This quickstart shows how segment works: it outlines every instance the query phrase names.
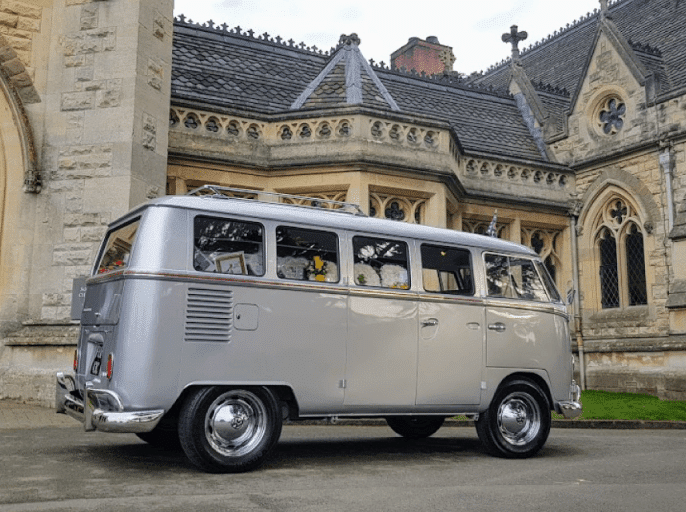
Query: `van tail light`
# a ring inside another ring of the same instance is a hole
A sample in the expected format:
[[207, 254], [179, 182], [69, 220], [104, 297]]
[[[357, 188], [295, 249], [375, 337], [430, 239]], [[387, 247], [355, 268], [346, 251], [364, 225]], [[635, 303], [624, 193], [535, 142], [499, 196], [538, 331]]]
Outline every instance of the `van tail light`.
[[111, 353], [108, 355], [106, 371], [107, 369], [107, 378], [111, 380], [111, 379], [113, 375], [113, 366], [114, 362], [113, 361], [113, 356]]
[[78, 350], [76, 350], [74, 351], [73, 364], [73, 368], [74, 372], [77, 372], [78, 368]]

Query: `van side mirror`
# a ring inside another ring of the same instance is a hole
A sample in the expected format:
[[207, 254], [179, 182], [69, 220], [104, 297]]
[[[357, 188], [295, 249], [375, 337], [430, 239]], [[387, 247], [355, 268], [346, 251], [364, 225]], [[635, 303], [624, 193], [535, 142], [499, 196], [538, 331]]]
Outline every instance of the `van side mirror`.
[[71, 311], [71, 319], [80, 321], [81, 319], [82, 311], [85, 303], [86, 291], [86, 282], [87, 276], [75, 278], [73, 281]]

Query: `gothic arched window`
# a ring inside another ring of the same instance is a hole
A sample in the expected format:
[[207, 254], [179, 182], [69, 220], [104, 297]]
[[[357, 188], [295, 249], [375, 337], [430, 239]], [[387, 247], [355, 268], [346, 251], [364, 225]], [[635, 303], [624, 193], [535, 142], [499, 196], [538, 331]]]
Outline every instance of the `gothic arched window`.
[[615, 197], [603, 208], [595, 240], [598, 265], [601, 306], [604, 309], [643, 305], [647, 304], [647, 291], [644, 246], [644, 237], [634, 208], [625, 200]]
[[541, 257], [551, 277], [559, 287], [561, 283], [557, 283], [558, 271], [561, 267], [559, 254], [561, 233], [556, 230], [551, 230], [539, 228], [535, 228], [523, 227], [521, 231], [521, 243], [530, 247]]

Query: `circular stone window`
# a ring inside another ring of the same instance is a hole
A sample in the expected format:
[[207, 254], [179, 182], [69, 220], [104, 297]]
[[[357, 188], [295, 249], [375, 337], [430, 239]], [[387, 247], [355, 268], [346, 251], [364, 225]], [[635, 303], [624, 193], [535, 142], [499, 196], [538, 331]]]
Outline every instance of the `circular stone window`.
[[597, 109], [595, 118], [599, 129], [604, 135], [613, 135], [619, 132], [623, 127], [625, 121], [626, 105], [619, 96], [612, 95], [601, 101]]

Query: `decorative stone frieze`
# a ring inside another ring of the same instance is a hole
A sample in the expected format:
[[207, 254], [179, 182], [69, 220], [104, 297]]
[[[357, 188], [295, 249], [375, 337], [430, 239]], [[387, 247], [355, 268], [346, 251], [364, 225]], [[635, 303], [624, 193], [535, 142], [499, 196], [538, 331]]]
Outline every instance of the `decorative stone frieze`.
[[356, 137], [399, 145], [414, 149], [420, 149], [432, 151], [440, 151], [447, 136], [446, 131], [402, 123], [392, 122], [371, 117], [365, 117], [361, 119], [356, 116], [326, 118], [265, 123], [247, 119], [176, 107], [170, 109], [170, 131], [175, 132], [189, 132], [204, 136], [221, 138], [231, 141], [261, 141], [267, 144], [290, 144], [312, 142], [318, 142], [329, 139], [341, 139]]
[[422, 224], [422, 214], [427, 202], [427, 198], [418, 198], [409, 196], [370, 191], [369, 196], [370, 200], [369, 215], [372, 217], [382, 218], [416, 224]]
[[528, 187], [539, 187], [554, 190], [572, 191], [573, 173], [569, 173], [555, 172], [524, 166], [505, 164], [492, 161], [472, 158], [467, 160], [464, 166], [464, 175], [469, 178], [476, 178], [482, 180], [494, 180], [504, 182], [508, 182], [519, 185], [525, 185]]
[[372, 138], [376, 140], [389, 142], [400, 145], [405, 145], [414, 148], [419, 148], [433, 150], [439, 149], [440, 144], [441, 132], [438, 130], [431, 129], [394, 122], [370, 119], [370, 134]]

